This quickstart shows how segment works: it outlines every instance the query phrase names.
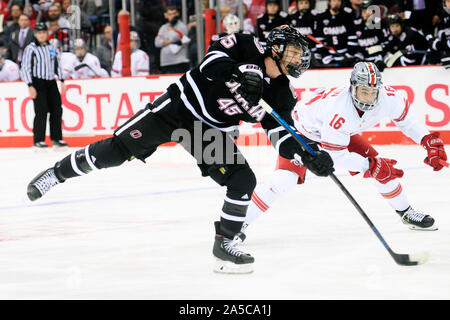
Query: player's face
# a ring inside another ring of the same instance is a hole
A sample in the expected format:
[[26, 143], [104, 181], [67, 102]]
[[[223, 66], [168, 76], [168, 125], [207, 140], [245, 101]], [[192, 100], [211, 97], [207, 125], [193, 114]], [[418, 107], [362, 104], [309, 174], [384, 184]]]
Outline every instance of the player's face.
[[299, 11], [308, 9], [310, 8], [310, 4], [309, 0], [299, 0], [297, 4], [297, 8]]
[[450, 10], [450, 0], [446, 0], [445, 3], [446, 8], [449, 8]]
[[239, 30], [239, 23], [237, 22], [232, 22], [228, 24], [227, 23], [226, 30], [228, 34], [230, 34], [236, 32], [240, 31]]
[[402, 28], [400, 24], [398, 23], [394, 23], [396, 24], [391, 24], [389, 27], [391, 33], [395, 36], [399, 35], [402, 31]]
[[340, 0], [330, 0], [329, 3], [331, 9], [339, 9], [341, 7], [342, 3], [342, 1]]
[[378, 94], [378, 89], [365, 86], [358, 86], [356, 89], [356, 98], [361, 102], [370, 104], [375, 102]]
[[289, 65], [294, 66], [301, 66], [302, 62], [303, 51], [302, 48], [296, 46], [291, 44], [288, 44], [286, 48], [282, 59], [280, 62], [281, 71], [286, 75], [290, 74], [289, 73], [288, 68]]
[[364, 8], [361, 12], [361, 15], [364, 21], [367, 21], [374, 13], [374, 11], [365, 9]]
[[278, 4], [273, 3], [269, 3], [267, 6], [267, 14], [270, 15], [274, 15], [278, 12], [279, 8]]
[[138, 47], [138, 41], [134, 40], [131, 40], [130, 43], [130, 47], [132, 51], [135, 51]]
[[85, 49], [80, 47], [81, 48], [76, 48], [75, 51], [75, 55], [79, 58], [81, 58], [85, 56], [86, 52], [86, 50]]

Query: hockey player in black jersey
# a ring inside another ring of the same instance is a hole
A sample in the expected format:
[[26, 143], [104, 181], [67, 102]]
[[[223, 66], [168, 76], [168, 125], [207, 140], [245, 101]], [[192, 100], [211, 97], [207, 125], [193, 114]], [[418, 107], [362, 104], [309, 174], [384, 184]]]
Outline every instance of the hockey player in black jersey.
[[280, 6], [278, 0], [266, 0], [265, 7], [266, 11], [263, 15], [258, 16], [256, 24], [256, 34], [259, 40], [265, 44], [267, 37], [272, 29], [279, 26], [284, 25], [288, 23], [288, 14], [285, 12], [280, 10]]
[[437, 55], [438, 59], [443, 66], [447, 69], [450, 69], [450, 0], [443, 0], [443, 8], [437, 28], [436, 37], [431, 37], [429, 40], [430, 47], [433, 53]]
[[388, 44], [388, 38], [389, 32], [386, 24], [380, 17], [374, 16], [374, 11], [370, 10], [371, 2], [370, 0], [363, 0], [360, 6], [361, 10], [361, 17], [362, 23], [355, 26], [358, 45], [357, 53], [355, 55], [359, 60], [371, 62], [375, 63], [380, 71], [384, 71], [385, 65], [383, 59], [385, 55], [385, 48]]
[[[296, 9], [289, 16], [289, 22], [290, 26], [296, 29], [302, 35], [306, 37], [309, 35], [313, 35], [317, 22], [315, 13], [311, 9], [311, 0], [296, 0]], [[311, 39], [307, 39], [310, 48], [314, 49], [315, 43]]]
[[[161, 96], [138, 112], [114, 132], [113, 136], [89, 145], [67, 156], [50, 168], [42, 172], [29, 183], [27, 193], [31, 201], [41, 197], [54, 186], [71, 178], [80, 176], [99, 169], [113, 167], [136, 158], [142, 161], [154, 153], [159, 145], [171, 141], [179, 142], [195, 158], [203, 176], [209, 176], [221, 186], [226, 186], [226, 193], [219, 221], [215, 222], [216, 234], [213, 250], [217, 263], [215, 268], [216, 272], [243, 273], [252, 271], [254, 258], [236, 248], [233, 238], [241, 229], [256, 181], [255, 176], [244, 157], [234, 143], [235, 133], [240, 121], [260, 122], [278, 153], [288, 159], [293, 159], [299, 155], [307, 168], [317, 175], [328, 176], [333, 170], [333, 163], [327, 152], [317, 151], [317, 157], [311, 156], [301, 148], [287, 132], [272, 119], [258, 103], [261, 97], [266, 101], [287, 121], [293, 122], [290, 113], [297, 100], [296, 94], [291, 88], [287, 74], [297, 78], [308, 68], [310, 55], [304, 39], [297, 31], [287, 26], [281, 26], [270, 33], [268, 40], [268, 51], [264, 51], [254, 36], [243, 34], [231, 34], [214, 43], [200, 64], [186, 73]], [[220, 140], [222, 144], [212, 144]], [[215, 141], [210, 142], [213, 136]]]
[[353, 16], [342, 8], [342, 0], [328, 0], [328, 9], [324, 12], [317, 15], [317, 25], [316, 38], [318, 42], [316, 46], [315, 58], [326, 66], [337, 66], [342, 67], [349, 66], [353, 66], [354, 62], [354, 54], [356, 53], [358, 44], [357, 42], [353, 20]]
[[423, 32], [412, 27], [406, 26], [400, 16], [396, 14], [388, 16], [388, 22], [390, 35], [388, 37], [388, 43], [386, 47], [386, 55], [384, 59], [387, 67], [397, 66], [418, 65], [426, 64], [426, 52], [428, 49], [428, 42]]

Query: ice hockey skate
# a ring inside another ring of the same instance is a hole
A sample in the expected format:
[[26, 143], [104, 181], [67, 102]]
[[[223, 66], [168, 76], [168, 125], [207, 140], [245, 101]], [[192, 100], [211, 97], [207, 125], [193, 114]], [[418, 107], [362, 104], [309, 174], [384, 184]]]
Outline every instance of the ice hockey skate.
[[438, 227], [434, 225], [435, 219], [429, 215], [426, 215], [420, 212], [416, 211], [410, 206], [409, 208], [404, 211], [400, 212], [397, 211], [402, 218], [402, 222], [408, 226], [411, 230], [415, 230], [432, 231], [438, 230]]
[[214, 271], [220, 273], [227, 273], [238, 274], [249, 273], [253, 272], [253, 267], [254, 259], [251, 255], [240, 250], [236, 248], [236, 243], [234, 239], [227, 238], [226, 236], [219, 234], [219, 222], [216, 222], [215, 225], [216, 229], [216, 233], [214, 245], [213, 250], [213, 254], [216, 260], [214, 268]]
[[32, 201], [34, 201], [42, 197], [46, 193], [54, 186], [62, 182], [56, 177], [55, 172], [53, 168], [48, 168], [50, 169], [45, 170], [40, 173], [28, 184], [27, 191], [28, 198]]

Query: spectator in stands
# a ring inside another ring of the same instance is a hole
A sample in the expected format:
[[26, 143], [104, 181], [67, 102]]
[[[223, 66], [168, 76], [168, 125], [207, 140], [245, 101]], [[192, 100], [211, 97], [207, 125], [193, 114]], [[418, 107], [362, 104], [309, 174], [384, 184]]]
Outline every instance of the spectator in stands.
[[433, 34], [433, 22], [434, 16], [436, 16], [438, 12], [438, 8], [441, 7], [441, 0], [397, 0], [398, 10], [400, 12], [400, 16], [403, 20], [407, 20], [407, 24], [417, 29], [421, 29], [425, 34]]
[[30, 43], [34, 41], [34, 31], [30, 27], [30, 22], [29, 17], [25, 14], [21, 14], [18, 21], [19, 25], [19, 29], [15, 31], [11, 34], [11, 39], [9, 42], [8, 48], [9, 58], [20, 66], [22, 60], [25, 47], [29, 45]]
[[[229, 7], [230, 11], [229, 13], [236, 15], [238, 13], [238, 9], [239, 1], [237, 0], [220, 0], [219, 3], [219, 5], [220, 7], [225, 6]], [[223, 15], [222, 17], [224, 17]]]
[[315, 34], [315, 38], [316, 46], [314, 56], [316, 60], [326, 67], [349, 67], [354, 65], [355, 61], [354, 53], [356, 54], [358, 45], [356, 37], [353, 16], [344, 10], [342, 4], [342, 0], [328, 0], [328, 9], [322, 13], [317, 15], [317, 30]]
[[426, 64], [426, 52], [428, 49], [428, 43], [423, 33], [412, 27], [406, 26], [400, 15], [389, 15], [388, 22], [390, 34], [388, 38], [388, 43], [386, 47], [386, 55], [384, 60], [387, 67], [397, 66], [418, 65]]
[[187, 36], [188, 30], [186, 24], [179, 20], [179, 12], [177, 8], [172, 6], [167, 6], [164, 15], [168, 22], [161, 26], [155, 39], [155, 46], [161, 48], [160, 59], [160, 64], [162, 73], [183, 73], [189, 70], [190, 64], [188, 56], [188, 45], [191, 39]]
[[55, 39], [59, 41], [61, 48], [62, 52], [70, 52], [72, 47], [72, 45], [70, 41], [69, 29], [64, 28], [64, 29], [59, 27], [61, 26], [58, 24], [58, 20], [53, 20], [51, 21], [49, 20], [46, 25], [48, 26], [48, 40]]
[[256, 28], [257, 36], [261, 42], [265, 42], [266, 38], [270, 31], [274, 28], [288, 23], [288, 16], [286, 12], [280, 10], [280, 6], [278, 0], [266, 0], [265, 6], [266, 12], [257, 18]]
[[104, 29], [100, 44], [96, 51], [96, 56], [99, 58], [102, 69], [103, 68], [109, 73], [111, 73], [112, 64], [112, 60], [114, 56], [114, 50], [112, 40], [112, 30], [111, 26], [107, 25]]
[[19, 18], [22, 13], [22, 7], [17, 4], [13, 4], [10, 9], [9, 20], [10, 21], [6, 21], [6, 25], [7, 25], [4, 29], [4, 37], [8, 39], [13, 32], [18, 30], [20, 27], [18, 22]]
[[69, 21], [64, 17], [62, 15], [62, 8], [60, 3], [56, 2], [52, 4], [51, 4], [49, 8], [48, 9], [48, 15], [47, 28], [50, 29], [50, 25], [52, 22], [56, 22], [60, 29], [71, 29], [71, 25]]
[[[149, 75], [150, 71], [149, 68], [150, 64], [150, 60], [148, 56], [144, 51], [139, 49], [140, 45], [140, 39], [138, 33], [135, 31], [131, 31], [130, 34], [131, 61], [131, 76], [142, 76]], [[122, 76], [122, 52], [118, 51], [115, 56], [111, 72], [111, 77], [118, 77]]]
[[254, 34], [255, 32], [255, 28], [253, 24], [252, 20], [249, 16], [249, 11], [247, 6], [244, 2], [243, 7], [243, 18], [244, 16], [243, 23], [243, 31], [247, 33]]
[[0, 82], [11, 81], [15, 81], [20, 79], [19, 70], [20, 70], [18, 65], [12, 61], [8, 59], [5, 58], [5, 55], [4, 50], [0, 50]]
[[388, 44], [388, 38], [389, 32], [386, 23], [380, 17], [374, 16], [374, 11], [368, 9], [371, 5], [371, 0], [363, 0], [361, 4], [361, 18], [363, 22], [360, 24], [356, 25], [356, 33], [358, 44], [358, 51], [355, 55], [360, 61], [367, 61], [375, 63], [381, 72], [384, 70], [385, 66], [383, 59], [386, 53], [385, 48]]
[[72, 6], [72, 0], [63, 0], [62, 3], [61, 7], [62, 11], [61, 17], [69, 21], [70, 23], [71, 15], [79, 13], [80, 15], [80, 26], [81, 30], [89, 31], [92, 26], [91, 22], [86, 12], [85, 13], [82, 9], [78, 11], [75, 7]]

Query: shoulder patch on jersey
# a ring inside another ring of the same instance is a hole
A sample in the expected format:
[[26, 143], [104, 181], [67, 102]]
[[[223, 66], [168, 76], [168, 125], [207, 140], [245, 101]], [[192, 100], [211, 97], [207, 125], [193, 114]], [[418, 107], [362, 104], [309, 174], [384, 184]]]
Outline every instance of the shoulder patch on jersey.
[[264, 54], [265, 50], [264, 52], [264, 49], [261, 44], [256, 37], [253, 37], [254, 42], [256, 47], [261, 54]]
[[344, 7], [344, 11], [348, 13], [352, 13], [353, 11], [354, 10], [348, 7]]
[[258, 14], [257, 19], [261, 19], [264, 15], [264, 13], [263, 13], [259, 15]]
[[281, 17], [286, 18], [288, 15], [286, 12], [282, 11], [280, 11], [279, 14]]

